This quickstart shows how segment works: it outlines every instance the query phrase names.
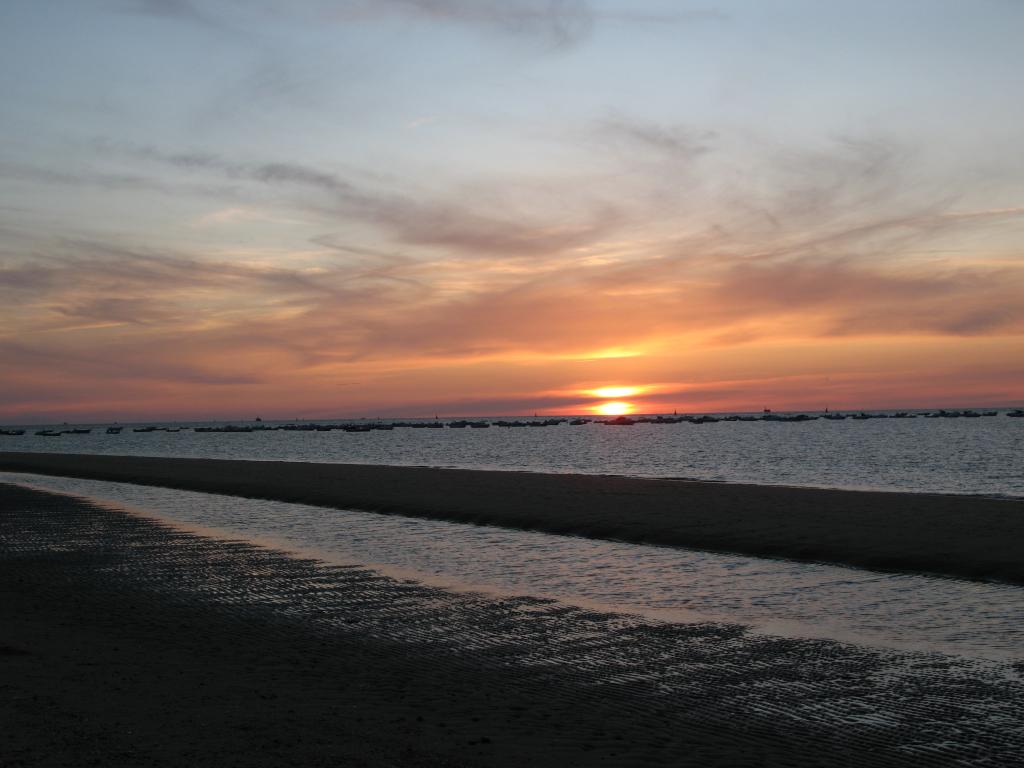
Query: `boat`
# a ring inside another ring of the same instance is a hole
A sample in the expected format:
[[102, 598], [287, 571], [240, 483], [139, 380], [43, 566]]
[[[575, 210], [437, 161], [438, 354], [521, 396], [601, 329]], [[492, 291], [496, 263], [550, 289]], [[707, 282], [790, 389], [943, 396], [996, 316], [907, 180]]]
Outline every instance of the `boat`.
[[1006, 416], [1017, 418], [1024, 417], [1024, 410], [1020, 409], [1015, 409], [1015, 410], [1007, 412]]
[[616, 426], [631, 426], [637, 423], [636, 421], [625, 416], [621, 416], [605, 421], [602, 424]]
[[117, 426], [111, 426], [106, 429], [106, 434], [114, 435], [115, 434], [121, 434], [123, 427]]
[[11, 436], [18, 436], [26, 434], [24, 429], [11, 429], [9, 430], [0, 430], [0, 435]]

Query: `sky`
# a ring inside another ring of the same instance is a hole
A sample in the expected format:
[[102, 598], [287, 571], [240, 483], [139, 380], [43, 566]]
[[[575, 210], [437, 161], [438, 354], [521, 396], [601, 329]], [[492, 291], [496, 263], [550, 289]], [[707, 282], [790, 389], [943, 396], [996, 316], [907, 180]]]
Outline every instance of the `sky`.
[[1020, 0], [335, 0], [3, 0], [0, 20], [0, 422], [504, 415], [566, 413], [850, 409], [1024, 404], [1024, 101], [1020, 96], [1024, 3]]

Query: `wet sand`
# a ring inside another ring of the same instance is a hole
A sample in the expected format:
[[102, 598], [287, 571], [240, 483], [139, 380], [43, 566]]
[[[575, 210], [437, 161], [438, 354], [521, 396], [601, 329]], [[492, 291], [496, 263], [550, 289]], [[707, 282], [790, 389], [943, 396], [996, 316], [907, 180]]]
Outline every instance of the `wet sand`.
[[544, 600], [455, 593], [385, 577], [360, 567], [329, 566], [240, 542], [203, 537], [83, 500], [0, 484], [0, 764], [6, 766], [95, 765], [154, 766], [475, 766], [691, 765], [700, 766], [927, 766], [1019, 764], [1024, 757], [1024, 663], [1013, 667], [934, 655], [880, 651], [829, 642], [752, 636], [743, 627], [717, 624], [673, 625], [574, 608]]
[[824, 562], [898, 572], [915, 572], [1024, 584], [1024, 501], [975, 497], [853, 491], [597, 476], [360, 465], [0, 452], [0, 470], [79, 477], [491, 525], [742, 554]]

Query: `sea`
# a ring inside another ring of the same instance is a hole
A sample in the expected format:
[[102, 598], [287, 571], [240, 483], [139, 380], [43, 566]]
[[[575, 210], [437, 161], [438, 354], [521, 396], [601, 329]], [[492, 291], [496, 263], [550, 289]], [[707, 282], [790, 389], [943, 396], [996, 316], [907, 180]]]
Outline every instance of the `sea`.
[[[571, 419], [473, 418], [492, 426], [430, 429], [408, 426], [362, 431], [314, 430], [312, 425], [365, 427], [434, 423], [430, 420], [346, 420], [124, 424], [120, 434], [106, 434], [108, 425], [33, 425], [20, 436], [0, 435], [0, 450], [443, 467], [472, 469], [595, 474], [831, 488], [1016, 497], [1024, 497], [1024, 418], [1010, 418], [1002, 409], [993, 416], [946, 418], [891, 418], [890, 411], [867, 414], [890, 418], [790, 421], [720, 421], [611, 425], [600, 419], [572, 426]], [[544, 427], [495, 427], [502, 422], [558, 422]], [[247, 431], [195, 432], [194, 427], [219, 429], [234, 426]], [[44, 430], [63, 433], [57, 437], [35, 435]], [[437, 422], [448, 425], [462, 420], [442, 419]], [[68, 433], [75, 428], [91, 430], [83, 434]]]

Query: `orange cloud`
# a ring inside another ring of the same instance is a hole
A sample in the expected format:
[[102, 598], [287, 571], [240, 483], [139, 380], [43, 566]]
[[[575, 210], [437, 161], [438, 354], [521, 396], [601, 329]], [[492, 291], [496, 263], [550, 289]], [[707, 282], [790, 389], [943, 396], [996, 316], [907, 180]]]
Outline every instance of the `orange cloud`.
[[[672, 231], [628, 199], [609, 205], [596, 196], [559, 210], [508, 195], [518, 207], [495, 211], [468, 195], [435, 199], [369, 190], [331, 173], [289, 163], [239, 163], [208, 155], [172, 155], [133, 149], [136, 159], [255, 187], [302, 192], [302, 212], [325, 226], [354, 221], [377, 230], [378, 240], [367, 246], [320, 233], [266, 264], [213, 256], [199, 248], [175, 250], [130, 245], [127, 237], [85, 239], [19, 232], [23, 250], [6, 255], [0, 267], [0, 414], [9, 419], [59, 413], [209, 415], [233, 412], [295, 414], [556, 412], [594, 407], [594, 398], [632, 403], [637, 410], [696, 410], [823, 405], [847, 407], [926, 404], [949, 399], [1011, 403], [1024, 398], [1019, 367], [1024, 326], [1024, 264], [1005, 253], [1024, 212], [1013, 205], [966, 211], [938, 205], [899, 207], [898, 186], [882, 171], [894, 162], [889, 149], [855, 146], [842, 163], [807, 162], [809, 180], [788, 185], [775, 199], [719, 208], [717, 225]], [[682, 134], [645, 134], [648, 148], [664, 145], [690, 157], [706, 151], [685, 153]], [[964, 254], [924, 256], [934, 245], [974, 243]]]

